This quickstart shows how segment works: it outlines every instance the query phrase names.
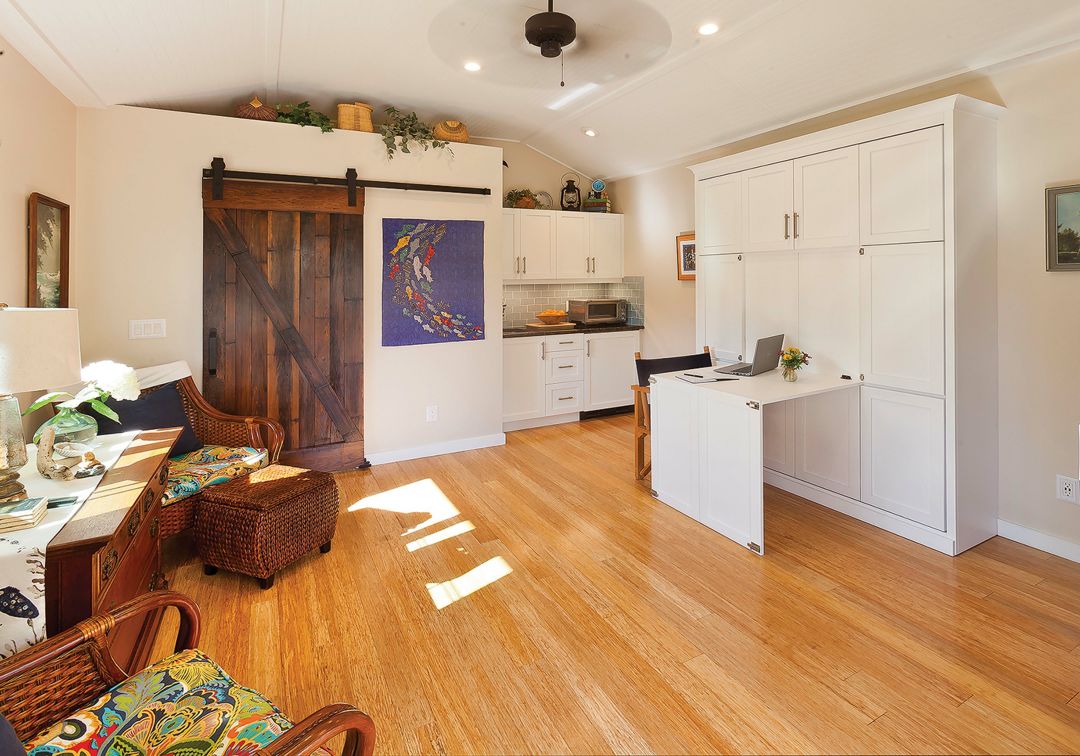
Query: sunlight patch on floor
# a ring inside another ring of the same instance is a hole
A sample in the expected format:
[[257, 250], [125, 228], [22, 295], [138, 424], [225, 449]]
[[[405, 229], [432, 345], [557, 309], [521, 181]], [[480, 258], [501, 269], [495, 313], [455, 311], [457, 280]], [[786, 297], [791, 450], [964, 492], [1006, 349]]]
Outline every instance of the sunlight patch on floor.
[[501, 557], [493, 557], [475, 568], [454, 579], [440, 583], [428, 583], [427, 588], [437, 609], [441, 609], [491, 584], [514, 571], [512, 567]]
[[431, 545], [438, 543], [474, 530], [475, 526], [472, 522], [468, 520], [463, 521], [449, 526], [429, 535], [416, 539], [407, 543], [406, 547], [408, 551], [412, 552]]
[[369, 509], [376, 509], [405, 514], [428, 514], [428, 519], [404, 531], [403, 536], [416, 532], [459, 515], [459, 511], [431, 479], [425, 479], [365, 497], [349, 506], [348, 511], [353, 512]]

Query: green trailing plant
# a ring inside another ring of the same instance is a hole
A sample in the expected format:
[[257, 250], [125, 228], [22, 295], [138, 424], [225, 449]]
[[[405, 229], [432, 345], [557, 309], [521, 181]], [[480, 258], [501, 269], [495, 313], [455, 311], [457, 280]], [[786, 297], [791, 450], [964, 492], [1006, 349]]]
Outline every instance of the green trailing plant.
[[325, 114], [313, 109], [307, 100], [293, 105], [285, 104], [277, 106], [278, 112], [277, 121], [305, 126], [309, 125], [319, 127], [322, 132], [333, 132], [333, 121]]
[[388, 159], [392, 159], [398, 149], [407, 154], [411, 152], [409, 146], [411, 142], [425, 150], [432, 149], [445, 149], [453, 156], [453, 151], [449, 147], [449, 142], [440, 140], [435, 137], [432, 127], [420, 121], [416, 113], [405, 113], [392, 106], [388, 106], [386, 110], [388, 117], [387, 122], [379, 126], [379, 130], [386, 148]]
[[529, 208], [534, 208], [540, 205], [539, 199], [535, 193], [529, 189], [525, 188], [523, 189], [513, 189], [507, 192], [504, 199], [504, 207], [512, 208], [516, 207]]

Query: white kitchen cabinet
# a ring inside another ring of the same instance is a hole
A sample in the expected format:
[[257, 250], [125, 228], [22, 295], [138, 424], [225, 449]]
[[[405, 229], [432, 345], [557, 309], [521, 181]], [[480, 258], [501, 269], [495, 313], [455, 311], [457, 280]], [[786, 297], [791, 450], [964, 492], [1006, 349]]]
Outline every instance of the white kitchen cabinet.
[[588, 243], [592, 277], [604, 279], [622, 279], [624, 270], [624, 216], [620, 214], [600, 213], [585, 213], [588, 230]]
[[511, 210], [503, 210], [502, 215], [502, 232], [501, 236], [502, 250], [502, 264], [504, 280], [515, 280], [520, 278], [520, 263], [519, 244], [520, 214]]
[[543, 338], [512, 338], [503, 340], [503, 422], [514, 422], [543, 417], [547, 412], [547, 399], [545, 366], [546, 362], [543, 358]]
[[[795, 471], [795, 401], [764, 404], [762, 422], [762, 462], [764, 467], [792, 476]], [[836, 392], [840, 393], [855, 393], [853, 392]]]
[[936, 241], [944, 240], [944, 188], [943, 127], [937, 126], [860, 144], [860, 173], [861, 243], [867, 245]]
[[794, 428], [794, 477], [838, 494], [857, 500], [861, 493], [860, 390], [853, 389], [806, 397], [793, 402]]
[[826, 375], [857, 377], [860, 370], [860, 255], [857, 247], [802, 251], [798, 252], [798, 346], [813, 356], [805, 370]]
[[794, 249], [792, 222], [793, 204], [793, 161], [784, 161], [745, 171], [743, 177], [743, 244], [741, 252], [755, 252]]
[[631, 386], [637, 382], [637, 376], [634, 354], [640, 350], [640, 331], [628, 331], [585, 335], [585, 374], [584, 378], [585, 396], [584, 410], [590, 411], [633, 405], [633, 393]]
[[708, 346], [714, 358], [719, 362], [730, 363], [741, 361], [744, 357], [744, 256], [732, 254], [699, 256], [697, 262], [696, 290], [697, 328], [697, 344], [702, 347]]
[[792, 234], [796, 249], [803, 250], [859, 246], [859, 146], [851, 146], [799, 158], [794, 161], [794, 211], [792, 219]]
[[589, 244], [589, 230], [586, 212], [560, 212], [555, 215], [556, 223], [555, 255], [556, 259], [555, 278], [578, 278], [591, 276], [592, 260]]
[[741, 173], [710, 178], [697, 183], [697, 215], [696, 248], [698, 257], [705, 255], [736, 253], [740, 251], [742, 218], [743, 177]]
[[[944, 444], [945, 416], [943, 399], [864, 386], [861, 390], [861, 500], [865, 503], [941, 531], [946, 530], [945, 475], [945, 451]], [[994, 473], [992, 468], [983, 472]]]
[[577, 382], [546, 386], [547, 415], [552, 416], [580, 412], [584, 407], [584, 394], [583, 383]]
[[799, 344], [798, 325], [798, 265], [796, 252], [762, 252], [745, 255], [745, 339], [746, 363], [752, 361], [758, 339], [784, 333], [784, 345]]
[[548, 384], [582, 381], [584, 377], [584, 356], [580, 350], [561, 352], [549, 352], [544, 361], [546, 365], [546, 380]]
[[893, 388], [940, 395], [944, 393], [945, 349], [944, 244], [937, 242], [864, 247], [861, 258], [860, 315], [862, 372], [867, 383]]
[[555, 277], [556, 212], [544, 210], [519, 210], [520, 216], [519, 245], [519, 255], [521, 259], [521, 279], [549, 279]]

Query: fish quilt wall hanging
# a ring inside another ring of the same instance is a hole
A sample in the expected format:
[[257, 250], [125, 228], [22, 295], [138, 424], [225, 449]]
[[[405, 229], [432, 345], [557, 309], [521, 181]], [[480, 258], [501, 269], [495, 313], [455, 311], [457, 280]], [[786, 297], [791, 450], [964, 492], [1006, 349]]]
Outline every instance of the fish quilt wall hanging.
[[484, 225], [483, 221], [385, 218], [383, 222], [382, 309], [382, 346], [398, 346], [483, 340], [485, 336], [484, 319]]

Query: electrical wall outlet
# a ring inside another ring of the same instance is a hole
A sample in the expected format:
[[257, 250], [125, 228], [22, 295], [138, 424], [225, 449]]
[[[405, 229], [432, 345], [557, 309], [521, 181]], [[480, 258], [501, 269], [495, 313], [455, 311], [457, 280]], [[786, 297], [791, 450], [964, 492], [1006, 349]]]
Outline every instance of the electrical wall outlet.
[[145, 320], [129, 320], [129, 339], [157, 339], [166, 337], [166, 319], [147, 319]]
[[1080, 491], [1080, 480], [1062, 475], [1057, 475], [1057, 499], [1074, 503], [1080, 503], [1078, 500], [1078, 491]]
[[426, 411], [426, 422], [434, 422], [438, 420], [438, 405], [428, 405]]

